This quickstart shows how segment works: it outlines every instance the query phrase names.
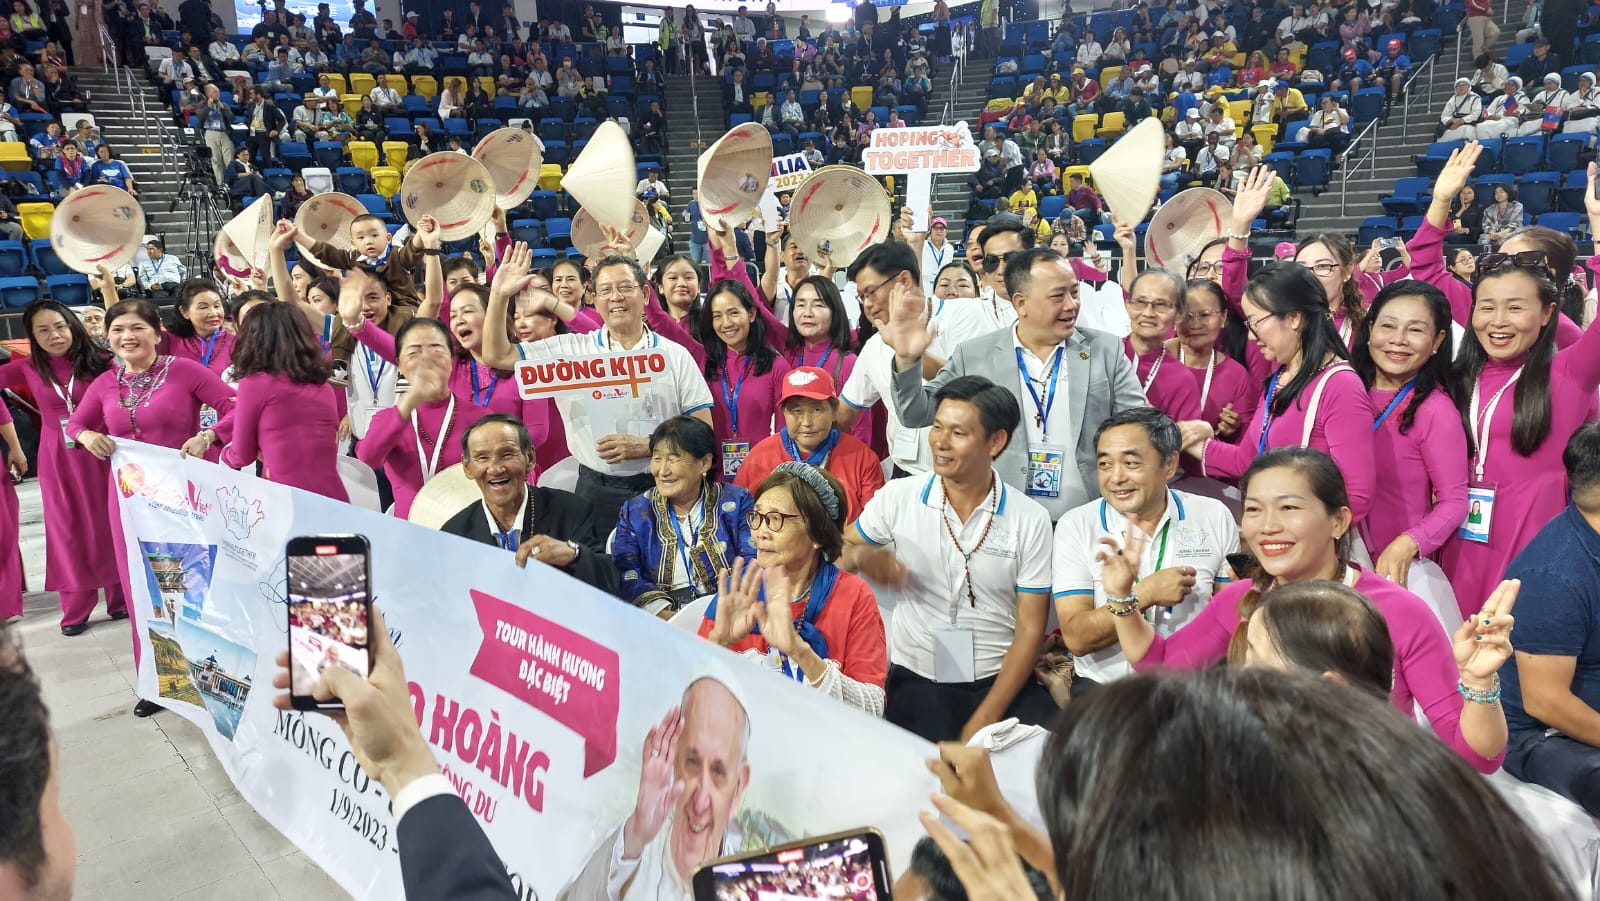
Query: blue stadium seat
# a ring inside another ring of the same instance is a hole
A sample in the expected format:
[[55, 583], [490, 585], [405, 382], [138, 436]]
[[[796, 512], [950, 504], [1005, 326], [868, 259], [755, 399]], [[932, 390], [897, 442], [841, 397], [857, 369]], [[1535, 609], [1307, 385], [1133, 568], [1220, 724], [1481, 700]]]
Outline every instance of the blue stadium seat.
[[540, 220], [535, 219], [515, 219], [510, 222], [512, 241], [526, 243], [530, 248], [539, 246], [543, 241], [543, 231]]
[[534, 218], [541, 219], [556, 218], [559, 214], [559, 196], [555, 191], [543, 190], [534, 190], [530, 196], [529, 201]]
[[1586, 197], [1588, 190], [1587, 174], [1584, 169], [1567, 172], [1557, 196], [1559, 207], [1564, 211], [1583, 212], [1586, 208]]
[[370, 175], [364, 170], [358, 167], [343, 166], [336, 169], [334, 173], [339, 192], [355, 195], [371, 192], [371, 182]]
[[1382, 114], [1387, 94], [1384, 87], [1369, 87], [1355, 91], [1351, 101], [1351, 129], [1353, 133], [1366, 124], [1376, 119]]
[[79, 272], [65, 275], [46, 276], [45, 283], [49, 293], [52, 298], [68, 306], [79, 306], [86, 305], [91, 297], [87, 277]]
[[1551, 138], [1547, 150], [1547, 168], [1556, 171], [1568, 171], [1578, 168], [1579, 154], [1586, 149], [1589, 139], [1587, 135], [1573, 134], [1560, 134]]
[[544, 220], [545, 239], [550, 248], [559, 249], [571, 248], [571, 219], [562, 217]]
[[1414, 215], [1423, 210], [1431, 198], [1432, 178], [1416, 176], [1414, 177], [1403, 177], [1396, 180], [1391, 194], [1381, 198], [1380, 202], [1386, 211], [1396, 217]]
[[565, 120], [555, 117], [546, 117], [538, 120], [538, 133], [542, 141], [565, 141], [567, 137], [567, 125]]
[[59, 258], [48, 239], [35, 239], [29, 245], [30, 253], [36, 267], [46, 275], [62, 275], [69, 274], [74, 271], [63, 262]]
[[28, 267], [28, 259], [25, 247], [22, 241], [0, 240], [0, 277], [18, 277], [26, 274]]
[[9, 309], [21, 310], [40, 297], [39, 281], [31, 277], [0, 277], [0, 306]]
[[284, 141], [279, 144], [278, 155], [284, 166], [297, 171], [312, 164], [313, 157], [309, 148], [303, 142], [296, 142]]
[[275, 192], [287, 192], [291, 186], [294, 173], [289, 169], [280, 167], [262, 168], [261, 174]]
[[390, 208], [388, 200], [380, 195], [368, 193], [355, 194], [357, 200], [365, 207], [368, 213], [378, 217], [386, 223], [396, 222], [396, 218]]
[[1369, 217], [1364, 219], [1357, 233], [1357, 245], [1361, 247], [1369, 247], [1374, 240], [1385, 238], [1392, 238], [1398, 236], [1394, 219], [1387, 217]]
[[1523, 205], [1525, 212], [1536, 217], [1556, 210], [1556, 195], [1560, 185], [1560, 174], [1553, 172], [1533, 172], [1523, 176], [1518, 184], [1518, 199]]
[[1520, 175], [1531, 172], [1538, 168], [1545, 154], [1544, 139], [1540, 136], [1524, 136], [1504, 141], [1501, 157], [1501, 166], [1504, 171], [1516, 175]]
[[312, 144], [312, 153], [317, 165], [332, 169], [336, 169], [344, 164], [344, 149], [342, 143], [318, 141]]

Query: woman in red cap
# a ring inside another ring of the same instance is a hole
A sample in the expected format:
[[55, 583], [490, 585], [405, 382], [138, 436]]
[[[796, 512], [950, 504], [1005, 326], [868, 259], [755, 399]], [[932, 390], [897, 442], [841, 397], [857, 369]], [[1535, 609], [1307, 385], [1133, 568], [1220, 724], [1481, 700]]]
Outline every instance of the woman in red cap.
[[853, 522], [865, 504], [886, 483], [881, 462], [869, 447], [851, 435], [842, 433], [833, 425], [838, 404], [837, 393], [833, 380], [826, 370], [813, 367], [796, 367], [783, 377], [781, 393], [781, 409], [785, 424], [778, 432], [753, 447], [737, 475], [735, 484], [752, 491], [780, 464], [789, 461], [805, 463], [826, 471], [835, 477], [844, 488], [848, 510], [845, 522]]

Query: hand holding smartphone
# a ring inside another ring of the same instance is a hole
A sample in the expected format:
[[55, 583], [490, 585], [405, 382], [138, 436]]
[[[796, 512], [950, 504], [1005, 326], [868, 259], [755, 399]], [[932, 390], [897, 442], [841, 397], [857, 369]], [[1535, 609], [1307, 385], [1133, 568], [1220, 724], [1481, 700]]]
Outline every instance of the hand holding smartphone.
[[693, 882], [693, 901], [746, 901], [750, 898], [815, 899], [849, 899], [853, 901], [889, 901], [891, 882], [882, 834], [873, 829], [868, 828], [795, 841], [748, 854], [732, 856], [707, 863], [696, 871]]
[[287, 547], [287, 605], [291, 705], [303, 711], [343, 709], [338, 699], [320, 702], [313, 696], [323, 668], [340, 665], [365, 680], [371, 671], [369, 625], [371, 621], [370, 548], [366, 537], [358, 535], [316, 535], [291, 538]]

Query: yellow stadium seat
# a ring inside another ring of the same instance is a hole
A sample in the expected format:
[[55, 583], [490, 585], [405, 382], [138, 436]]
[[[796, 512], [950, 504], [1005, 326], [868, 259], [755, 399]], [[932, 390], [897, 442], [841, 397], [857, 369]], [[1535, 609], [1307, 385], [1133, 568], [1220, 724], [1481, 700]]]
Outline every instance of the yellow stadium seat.
[[407, 96], [409, 92], [409, 87], [405, 75], [392, 73], [385, 75], [386, 85], [398, 93], [402, 97]]
[[1074, 174], [1080, 175], [1086, 184], [1092, 185], [1092, 178], [1089, 166], [1085, 165], [1064, 166], [1061, 171], [1060, 176], [1063, 183]]
[[347, 145], [347, 149], [352, 165], [370, 172], [377, 166], [378, 158], [378, 148], [376, 144], [370, 141], [354, 140]]
[[392, 166], [378, 166], [371, 170], [374, 192], [384, 197], [391, 197], [400, 192], [402, 177], [400, 170]]
[[1072, 121], [1072, 137], [1074, 142], [1081, 142], [1095, 137], [1099, 124], [1099, 115], [1091, 113], [1076, 115]]
[[1161, 110], [1160, 119], [1165, 125], [1170, 126], [1175, 122], [1176, 116], [1176, 107], [1173, 105], [1168, 105]]
[[362, 95], [368, 95], [376, 85], [376, 79], [372, 74], [364, 72], [351, 72], [349, 78], [349, 86], [350, 92]]
[[403, 141], [389, 140], [383, 142], [382, 147], [383, 155], [386, 165], [403, 171], [409, 154], [410, 145]]
[[330, 86], [337, 92], [341, 94], [350, 93], [351, 90], [343, 74], [331, 71], [319, 74], [326, 74], [330, 81]]
[[1099, 74], [1099, 78], [1102, 89], [1121, 73], [1123, 67], [1119, 66], [1109, 66], [1100, 70]]
[[496, 94], [496, 83], [494, 78], [490, 76], [479, 76], [479, 82], [483, 89], [492, 99]]
[[16, 204], [26, 238], [33, 240], [50, 238], [50, 227], [55, 208], [51, 202], [29, 202]]
[[8, 171], [27, 171], [31, 168], [32, 162], [28, 154], [27, 145], [20, 141], [0, 142], [0, 167]]
[[1241, 129], [1240, 134], [1242, 134], [1242, 129], [1250, 120], [1252, 113], [1252, 101], [1248, 99], [1227, 101], [1228, 116], [1235, 122], [1236, 127]]
[[858, 110], [864, 112], [870, 109], [873, 104], [873, 89], [869, 86], [855, 86], [850, 89], [850, 94], [851, 100]]
[[1097, 132], [1098, 136], [1103, 138], [1114, 137], [1123, 133], [1125, 129], [1125, 113], [1118, 111], [1105, 113], [1100, 127]]
[[1279, 126], [1275, 124], [1256, 124], [1251, 127], [1251, 132], [1263, 153], [1272, 153]]
[[540, 190], [548, 190], [555, 191], [560, 189], [563, 174], [561, 166], [549, 163], [541, 164], [538, 184]]
[[363, 95], [353, 94], [342, 94], [340, 99], [344, 111], [353, 119], [360, 110]]
[[1236, 70], [1242, 69], [1245, 65], [1247, 60], [1246, 54], [1242, 52], [1237, 52], [1232, 55], [1230, 65]]
[[439, 86], [436, 78], [432, 76], [421, 75], [412, 77], [413, 92], [430, 100], [438, 94]]

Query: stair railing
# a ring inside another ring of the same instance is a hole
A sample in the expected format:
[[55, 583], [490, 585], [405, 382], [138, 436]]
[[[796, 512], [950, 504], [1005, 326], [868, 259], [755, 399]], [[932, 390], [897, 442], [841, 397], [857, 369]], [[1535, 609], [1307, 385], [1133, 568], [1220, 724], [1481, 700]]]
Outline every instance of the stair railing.
[[964, 73], [965, 60], [963, 55], [952, 54], [950, 83], [940, 122], [945, 125], [953, 124], [952, 120], [955, 110], [955, 104], [958, 97], [958, 92]]
[[[699, 103], [699, 92], [695, 85], [696, 79], [696, 61], [695, 54], [690, 51], [686, 43], [681, 42], [685, 56], [686, 68], [689, 74], [691, 102], [696, 133], [695, 144], [696, 148], [703, 151], [706, 146], [701, 131]], [[699, 40], [704, 40], [703, 33]], [[710, 55], [708, 51], [708, 60]]]
[[115, 45], [104, 21], [99, 21], [97, 25], [100, 39], [100, 53], [103, 70], [113, 72], [118, 68], [115, 57]]
[[[1378, 148], [1377, 135], [1382, 116], [1368, 123], [1352, 140], [1344, 152], [1344, 169], [1340, 184], [1340, 216], [1347, 215], [1348, 189], [1352, 179], [1364, 165], [1368, 169], [1368, 180], [1376, 178], [1376, 156]], [[1421, 76], [1435, 74], [1436, 64], [1439, 56], [1437, 52], [1421, 65], [1412, 69], [1402, 87], [1402, 134], [1406, 133], [1409, 123], [1409, 112], [1415, 97], [1410, 90]], [[1424, 109], [1433, 109], [1434, 79], [1428, 78]], [[1364, 150], [1357, 156], [1357, 149]], [[1460, 43], [1458, 39], [1458, 59]]]
[[[1438, 58], [1437, 52], [1420, 66], [1413, 68], [1402, 86], [1402, 129], [1409, 127], [1409, 112], [1413, 105], [1412, 101], [1416, 99], [1412, 93], [1411, 88], [1424, 74], [1433, 75], [1436, 68], [1435, 64]], [[1435, 82], [1431, 76], [1427, 82], [1427, 93], [1423, 107], [1432, 116]], [[1460, 42], [1458, 39], [1458, 59]]]

